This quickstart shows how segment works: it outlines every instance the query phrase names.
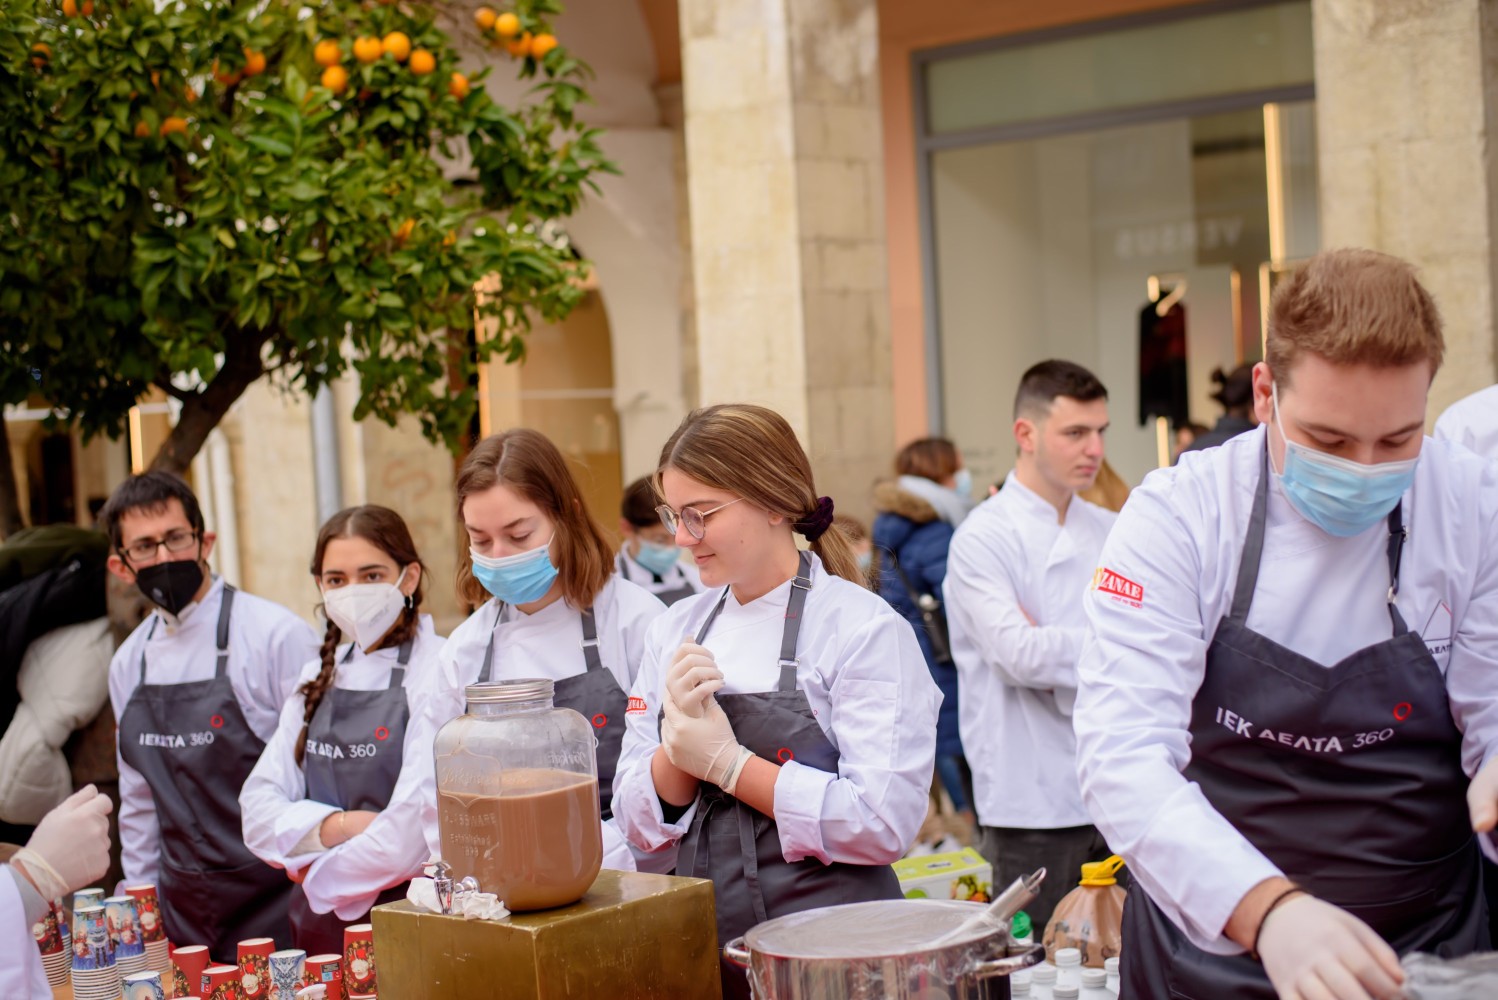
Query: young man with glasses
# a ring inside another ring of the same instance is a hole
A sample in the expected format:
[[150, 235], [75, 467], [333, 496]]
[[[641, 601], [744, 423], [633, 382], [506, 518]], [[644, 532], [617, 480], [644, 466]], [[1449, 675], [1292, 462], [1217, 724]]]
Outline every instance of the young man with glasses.
[[263, 936], [289, 941], [286, 905], [292, 885], [285, 874], [258, 861], [244, 846], [238, 802], [240, 787], [255, 764], [304, 665], [318, 656], [319, 640], [309, 625], [284, 607], [239, 591], [209, 573], [207, 564], [216, 536], [205, 530], [198, 502], [185, 481], [164, 472], [149, 472], [124, 482], [111, 497], [99, 516], [111, 540], [110, 573], [134, 585], [157, 607], [116, 652], [110, 667], [110, 694], [118, 726], [121, 809], [119, 823], [125, 884], [157, 883], [168, 937], [179, 944], [206, 943], [215, 959], [233, 962], [238, 940]]

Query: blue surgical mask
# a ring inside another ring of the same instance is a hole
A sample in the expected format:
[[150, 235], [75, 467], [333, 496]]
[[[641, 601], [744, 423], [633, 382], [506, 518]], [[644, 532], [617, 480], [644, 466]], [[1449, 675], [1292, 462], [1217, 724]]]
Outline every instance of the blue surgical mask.
[[664, 576], [679, 560], [680, 552], [677, 546], [660, 544], [641, 539], [634, 560], [642, 567], [657, 577]]
[[866, 574], [869, 572], [872, 566], [872, 550], [865, 552], [860, 552], [856, 554], [856, 560], [858, 569]]
[[973, 483], [971, 471], [965, 467], [955, 471], [953, 491], [965, 498], [971, 498]]
[[1292, 505], [1302, 516], [1333, 536], [1350, 537], [1368, 530], [1389, 514], [1413, 482], [1418, 457], [1402, 461], [1374, 464], [1364, 464], [1324, 453], [1288, 440], [1284, 435], [1278, 407], [1277, 385], [1272, 388], [1275, 426], [1285, 445], [1285, 456], [1279, 478], [1282, 489]]
[[521, 605], [536, 601], [545, 596], [558, 574], [558, 570], [551, 561], [548, 543], [537, 548], [511, 556], [497, 558], [482, 555], [470, 548], [473, 575], [491, 595], [508, 604]]

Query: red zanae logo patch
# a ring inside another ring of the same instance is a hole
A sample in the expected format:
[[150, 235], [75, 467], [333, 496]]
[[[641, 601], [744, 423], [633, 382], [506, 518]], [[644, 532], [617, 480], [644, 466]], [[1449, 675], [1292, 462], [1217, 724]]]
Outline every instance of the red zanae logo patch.
[[1143, 586], [1109, 569], [1100, 567], [1096, 570], [1093, 581], [1093, 589], [1100, 591], [1135, 607], [1141, 606], [1144, 596]]
[[627, 714], [642, 714], [648, 711], [646, 702], [642, 697], [632, 696], [628, 698]]

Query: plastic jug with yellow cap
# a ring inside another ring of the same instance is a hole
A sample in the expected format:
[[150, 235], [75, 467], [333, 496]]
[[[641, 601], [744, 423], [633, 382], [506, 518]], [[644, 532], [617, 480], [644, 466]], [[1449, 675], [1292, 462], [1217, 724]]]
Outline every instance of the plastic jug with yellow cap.
[[1055, 963], [1058, 950], [1072, 947], [1080, 951], [1083, 966], [1102, 969], [1106, 959], [1120, 955], [1122, 914], [1126, 893], [1117, 883], [1116, 875], [1124, 865], [1123, 859], [1115, 854], [1104, 861], [1082, 864], [1080, 884], [1059, 903], [1046, 927], [1043, 939], [1049, 961]]

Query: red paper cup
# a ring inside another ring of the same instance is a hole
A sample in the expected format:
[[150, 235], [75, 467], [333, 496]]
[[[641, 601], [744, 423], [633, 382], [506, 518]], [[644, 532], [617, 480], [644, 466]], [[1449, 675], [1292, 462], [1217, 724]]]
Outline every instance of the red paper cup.
[[236, 965], [209, 965], [202, 974], [200, 995], [205, 1000], [244, 1000], [240, 976], [240, 968]]
[[264, 1000], [269, 996], [271, 985], [269, 962], [269, 955], [277, 949], [272, 938], [255, 938], [239, 941], [238, 946], [238, 965], [241, 972], [241, 982], [246, 1000]]
[[157, 889], [153, 883], [134, 886], [126, 886], [125, 893], [136, 899], [143, 939], [148, 943], [165, 940], [165, 932]]
[[372, 925], [366, 923], [347, 926], [344, 933], [344, 946], [343, 963], [345, 995], [360, 994], [372, 994], [377, 992], [377, 984]]
[[305, 982], [307, 986], [318, 984], [329, 986], [328, 994], [342, 996], [342, 957], [335, 954], [323, 954], [307, 957], [305, 964]]
[[176, 948], [172, 953], [172, 976], [174, 996], [184, 996], [197, 995], [201, 989], [204, 970], [212, 964], [207, 947], [203, 945], [189, 945]]

